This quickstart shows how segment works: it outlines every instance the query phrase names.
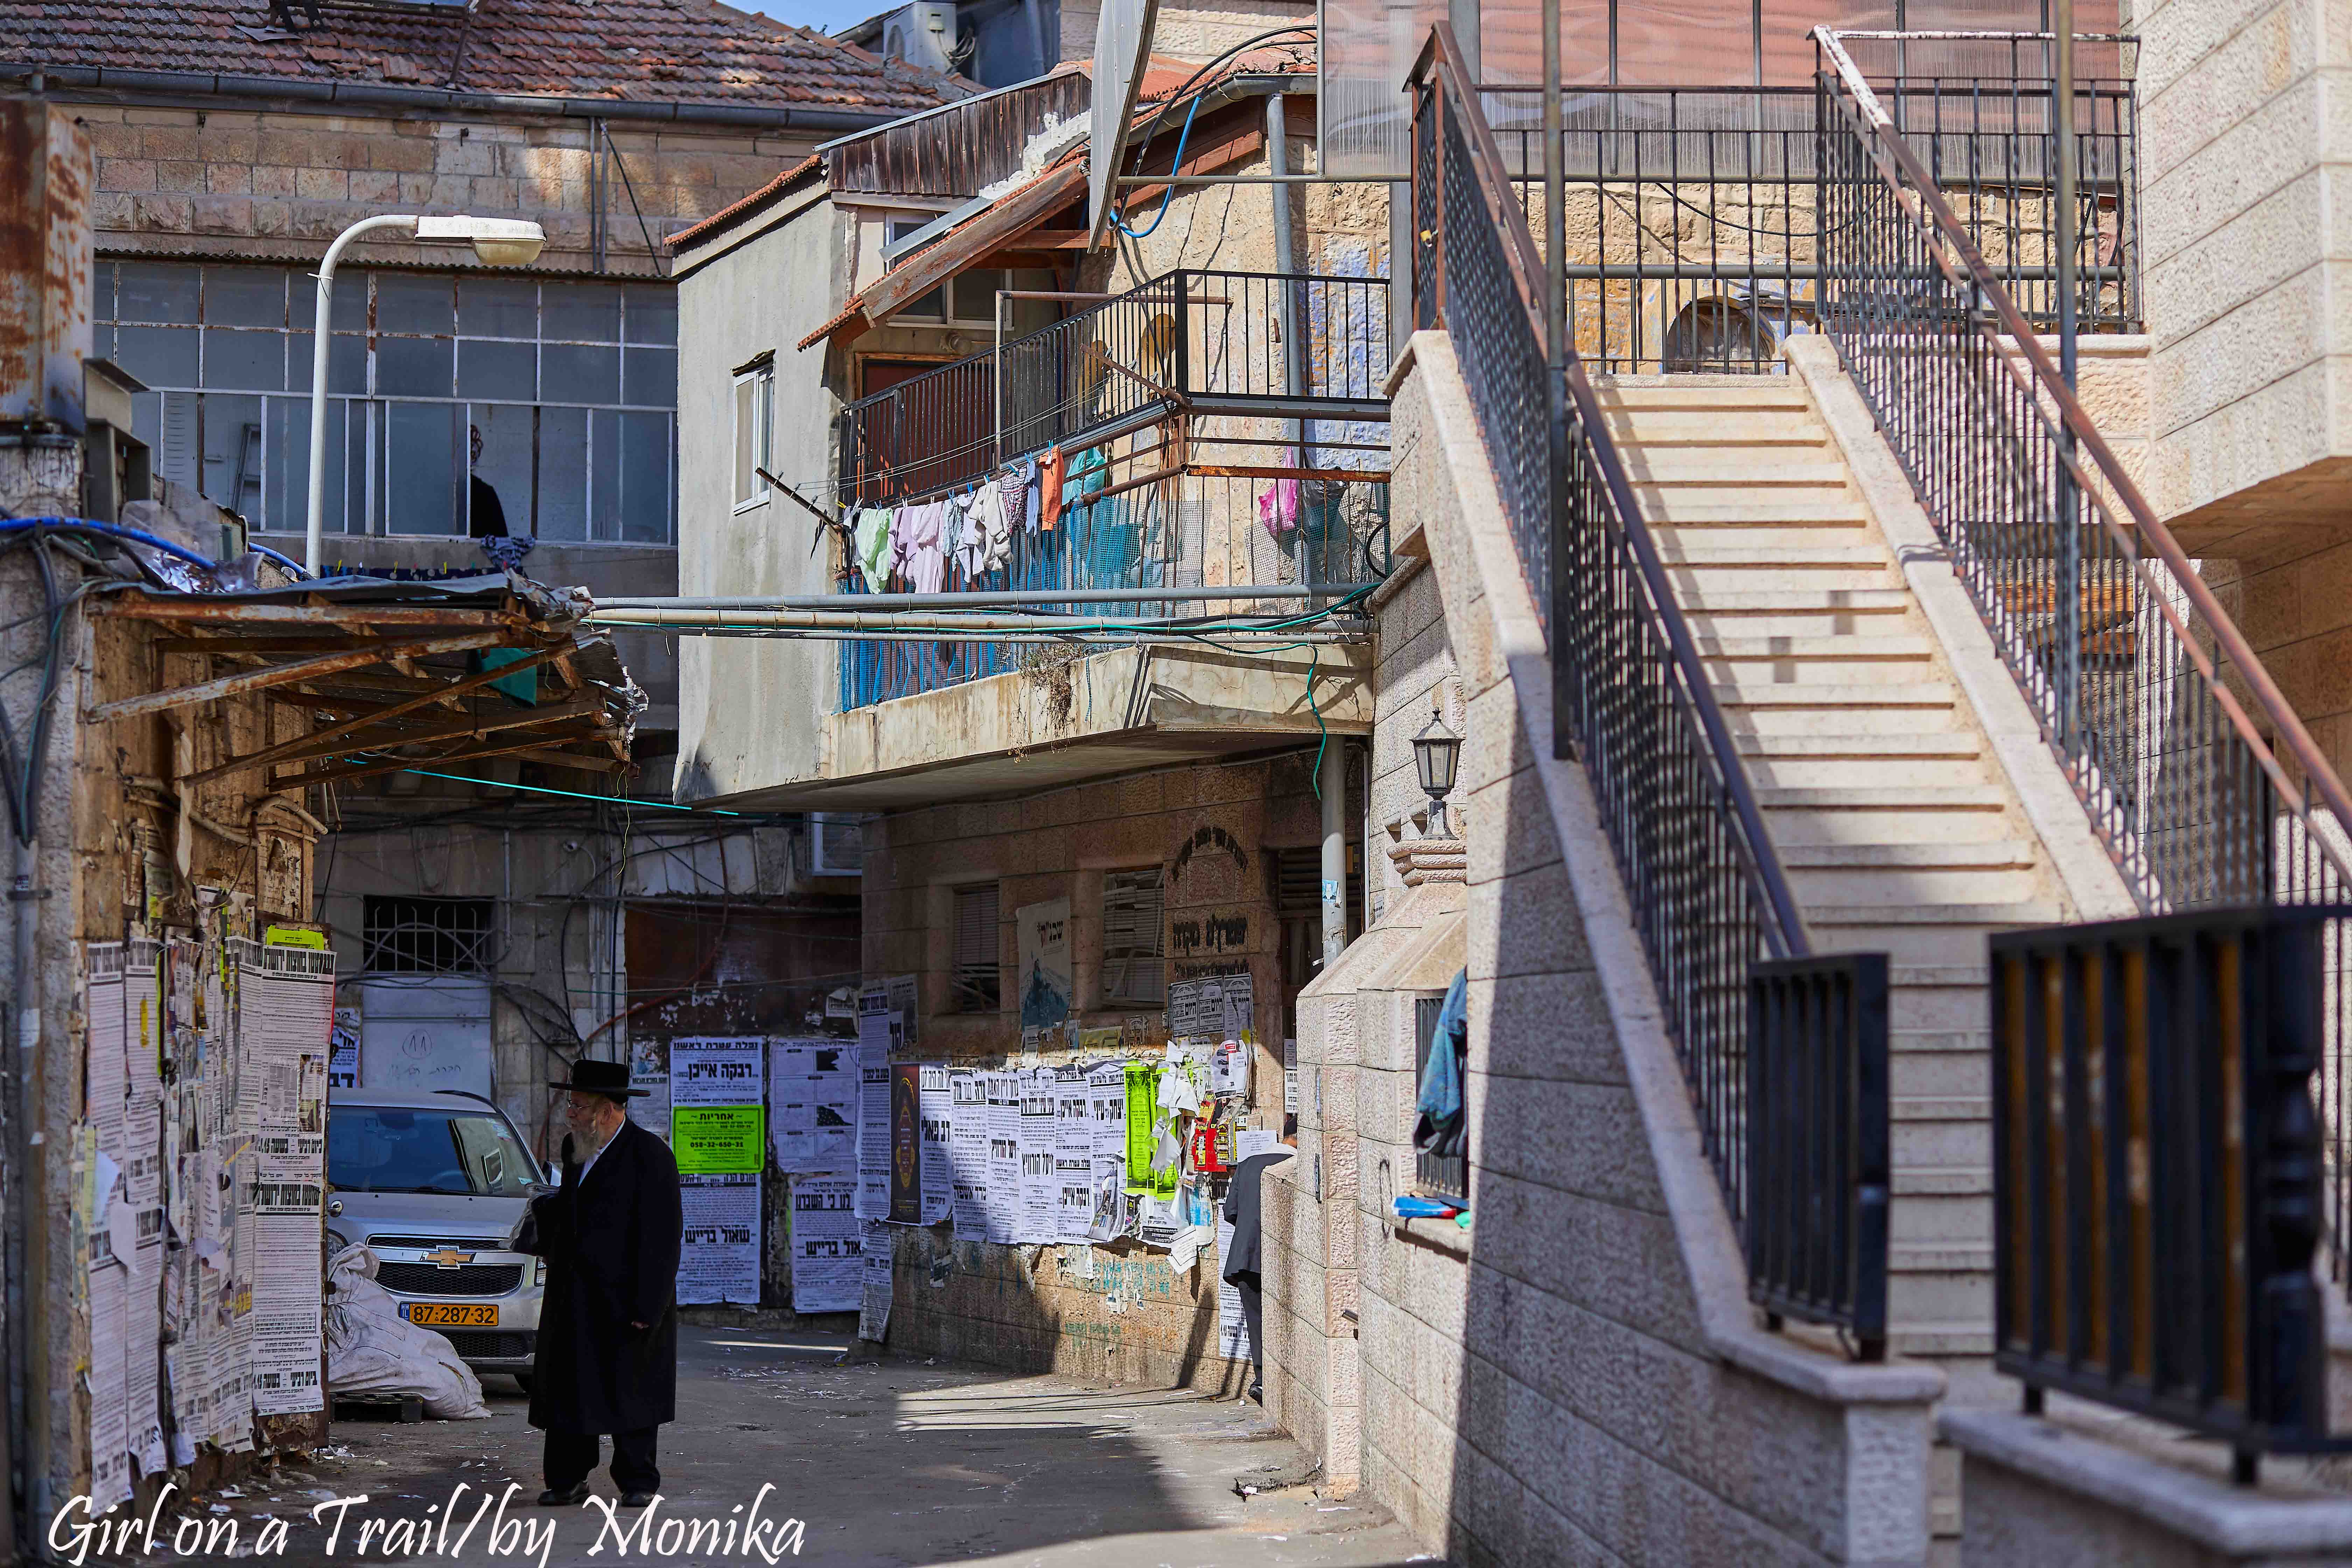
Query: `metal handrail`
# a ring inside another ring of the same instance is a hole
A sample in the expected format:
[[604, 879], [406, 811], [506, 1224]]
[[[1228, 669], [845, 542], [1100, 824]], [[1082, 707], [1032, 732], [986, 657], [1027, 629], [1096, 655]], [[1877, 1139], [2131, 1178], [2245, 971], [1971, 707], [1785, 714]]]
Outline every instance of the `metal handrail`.
[[[1900, 203], [1942, 243], [1928, 249], [1948, 282], [1971, 291], [1980, 309], [1969, 317], [1980, 331], [1990, 332], [1981, 315], [1990, 312], [2010, 342], [1992, 356], [2029, 395], [2039, 418], [2055, 426], [2057, 458], [2075, 481], [2076, 492], [2123, 554], [2234, 731], [2345, 885], [2352, 888], [2352, 868], [2329, 835], [2316, 828], [2305, 792], [2314, 792], [2345, 828], [2352, 828], [2352, 797], [2263, 664], [2167, 527], [2159, 521], [1958, 220], [1906, 145], [1887, 112], [1841, 41], [1847, 35], [1825, 26], [1814, 28], [1815, 41], [1853, 103], [1826, 91], [1822, 100], [1845, 117]], [[2142, 549], [2153, 551], [2240, 679], [2305, 778], [2297, 786], [2164, 587], [2148, 574]], [[2088, 800], [2099, 787], [2087, 770], [2062, 752], [2061, 759], [2077, 792]], [[2147, 889], [2134, 886], [2135, 896], [2147, 902]]]
[[[1763, 932], [1773, 957], [1805, 957], [1812, 952], [1793, 893], [1765, 826], [1752, 785], [1734, 747], [1706, 673], [1600, 408], [1586, 370], [1572, 343], [1562, 345], [1567, 395], [1580, 437], [1599, 470], [1617, 524], [1637, 564], [1653, 618], [1663, 634], [1680, 680], [1672, 693], [1701, 731], [1717, 775], [1717, 788], [1740, 829], [1737, 840], [1759, 907], [1769, 915]], [[1521, 205], [1514, 194], [1496, 142], [1469, 85], [1472, 79], [1449, 24], [1433, 26], [1410, 79], [1447, 95], [1447, 111], [1458, 116], [1472, 147], [1472, 165], [1487, 210], [1504, 244], [1509, 273], [1538, 342], [1546, 337], [1546, 269]], [[1540, 604], [1550, 584], [1534, 584]]]

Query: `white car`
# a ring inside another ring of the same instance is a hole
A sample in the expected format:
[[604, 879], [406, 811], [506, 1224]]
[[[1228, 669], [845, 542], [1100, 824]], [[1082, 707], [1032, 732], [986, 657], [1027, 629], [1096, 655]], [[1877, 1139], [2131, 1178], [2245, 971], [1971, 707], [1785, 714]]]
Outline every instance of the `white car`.
[[380, 1258], [376, 1281], [399, 1300], [404, 1318], [445, 1334], [475, 1372], [513, 1375], [528, 1394], [544, 1286], [544, 1261], [506, 1249], [530, 1197], [550, 1189], [522, 1138], [497, 1106], [468, 1092], [338, 1089], [329, 1095], [327, 1234], [331, 1251], [364, 1241]]

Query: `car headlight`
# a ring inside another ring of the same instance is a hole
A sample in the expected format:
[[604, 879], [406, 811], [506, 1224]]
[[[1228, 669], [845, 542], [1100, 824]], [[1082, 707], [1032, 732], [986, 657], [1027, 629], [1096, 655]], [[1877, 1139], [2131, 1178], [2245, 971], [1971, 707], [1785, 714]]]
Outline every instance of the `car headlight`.
[[351, 1238], [341, 1231], [331, 1228], [326, 1231], [326, 1237], [331, 1251], [340, 1252], [352, 1245]]
[[543, 1287], [546, 1279], [547, 1263], [543, 1258], [535, 1260], [533, 1285]]

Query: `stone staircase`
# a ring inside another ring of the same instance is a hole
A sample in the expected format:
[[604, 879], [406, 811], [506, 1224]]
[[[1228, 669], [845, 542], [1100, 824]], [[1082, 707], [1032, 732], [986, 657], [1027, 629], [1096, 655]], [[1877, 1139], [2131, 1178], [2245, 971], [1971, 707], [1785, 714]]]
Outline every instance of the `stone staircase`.
[[1891, 953], [1893, 1176], [1889, 1300], [1893, 1347], [1904, 1354], [1976, 1361], [1991, 1351], [1990, 1082], [1983, 942], [1995, 931], [2073, 918], [2059, 880], [1824, 425], [1790, 377], [1622, 378], [1601, 388], [1601, 402], [1818, 951], [1881, 950]]

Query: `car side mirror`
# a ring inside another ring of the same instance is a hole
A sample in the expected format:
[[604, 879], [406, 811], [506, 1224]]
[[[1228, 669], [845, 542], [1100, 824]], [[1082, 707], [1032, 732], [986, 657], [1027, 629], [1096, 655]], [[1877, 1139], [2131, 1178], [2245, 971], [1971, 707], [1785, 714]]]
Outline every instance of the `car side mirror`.
[[326, 1212], [329, 1217], [340, 1217], [344, 1211], [344, 1206], [340, 1199], [331, 1200], [327, 1206]]

